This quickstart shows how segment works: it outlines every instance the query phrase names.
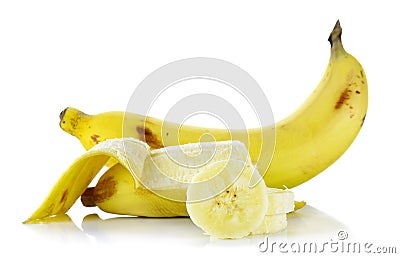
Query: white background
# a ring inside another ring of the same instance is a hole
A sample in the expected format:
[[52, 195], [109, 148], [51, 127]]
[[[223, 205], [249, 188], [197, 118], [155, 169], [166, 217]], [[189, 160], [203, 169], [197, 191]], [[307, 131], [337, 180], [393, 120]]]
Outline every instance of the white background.
[[[373, 4], [362, 1], [179, 1], [146, 1], [136, 2], [129, 1], [2, 1], [0, 5], [0, 58], [2, 174], [1, 192], [2, 202], [0, 227], [3, 237], [0, 252], [18, 254], [50, 256], [97, 255], [115, 254], [131, 257], [155, 253], [165, 256], [177, 254], [184, 256], [217, 253], [266, 256], [257, 251], [258, 240], [221, 241], [209, 240], [188, 220], [139, 220], [125, 224], [112, 224], [105, 229], [106, 239], [96, 239], [96, 234], [88, 237], [80, 231], [83, 216], [94, 212], [105, 218], [99, 210], [83, 208], [78, 201], [69, 214], [78, 228], [69, 229], [45, 226], [30, 227], [20, 223], [35, 210], [64, 170], [84, 151], [77, 140], [60, 129], [58, 115], [65, 107], [72, 106], [91, 114], [114, 110], [124, 110], [136, 85], [155, 69], [178, 59], [203, 56], [224, 59], [239, 66], [251, 74], [264, 89], [277, 121], [296, 109], [312, 91], [322, 76], [329, 58], [328, 36], [338, 17], [343, 27], [343, 42], [347, 51], [355, 56], [364, 67], [369, 82], [369, 111], [361, 132], [344, 156], [322, 174], [295, 189], [296, 199], [305, 199], [309, 205], [330, 216], [339, 225], [345, 225], [351, 237], [384, 245], [396, 245], [400, 253], [398, 238], [399, 222], [398, 218], [399, 144], [399, 62], [400, 56], [398, 27], [400, 20], [395, 1], [380, 1]], [[305, 234], [313, 227], [305, 226], [301, 228]]]

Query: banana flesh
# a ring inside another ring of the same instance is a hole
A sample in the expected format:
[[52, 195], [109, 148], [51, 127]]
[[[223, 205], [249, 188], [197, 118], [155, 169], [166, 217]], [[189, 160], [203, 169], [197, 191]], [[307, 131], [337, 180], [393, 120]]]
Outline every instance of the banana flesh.
[[[220, 238], [240, 238], [248, 235], [263, 234], [272, 234], [283, 230], [287, 227], [286, 213], [294, 211], [294, 196], [291, 191], [278, 189], [270, 189], [266, 187], [257, 170], [251, 163], [238, 160], [223, 160], [207, 165], [205, 169], [193, 177], [192, 183], [189, 187], [187, 193], [187, 201], [186, 206], [191, 219], [196, 225], [204, 230], [208, 234]], [[228, 185], [233, 182], [229, 187], [222, 191], [219, 185]], [[241, 171], [236, 181], [231, 181], [238, 176], [234, 171]], [[193, 184], [201, 182], [199, 185]]]
[[[294, 198], [294, 194], [292, 191], [273, 188], [267, 188], [267, 192], [268, 204], [267, 212], [262, 223], [250, 234], [254, 235], [267, 234], [272, 234], [280, 232], [287, 228], [287, 213], [293, 212], [296, 208]], [[299, 209], [300, 207], [296, 207]]]
[[269, 215], [265, 215], [264, 219], [260, 225], [254, 231], [249, 234], [253, 235], [257, 235], [272, 234], [280, 232], [286, 229], [287, 227], [287, 217], [285, 213], [282, 214]]
[[[268, 206], [267, 191], [264, 181], [260, 181], [255, 186], [251, 187], [251, 182], [254, 176], [261, 178], [257, 171], [251, 164], [237, 160], [224, 160], [207, 165], [205, 170], [195, 175], [187, 191], [187, 201], [186, 206], [191, 219], [194, 223], [208, 234], [220, 238], [241, 238], [248, 235], [260, 225], [264, 219]], [[241, 171], [238, 176], [237, 171]], [[238, 178], [234, 181], [231, 179]]]

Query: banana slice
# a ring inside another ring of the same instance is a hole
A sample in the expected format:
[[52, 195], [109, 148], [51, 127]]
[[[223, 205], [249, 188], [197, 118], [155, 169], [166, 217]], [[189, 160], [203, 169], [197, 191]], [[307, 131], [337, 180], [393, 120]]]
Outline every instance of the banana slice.
[[252, 232], [251, 235], [264, 234], [271, 234], [279, 232], [287, 228], [287, 218], [286, 213], [294, 211], [295, 204], [294, 203], [294, 193], [288, 190], [284, 190], [275, 188], [267, 188], [267, 194], [268, 204], [266, 216], [262, 222], [255, 231]]
[[271, 234], [276, 233], [282, 231], [287, 228], [287, 217], [285, 213], [284, 214], [266, 215], [264, 219], [257, 229], [251, 232], [251, 235], [267, 234]]
[[[267, 209], [267, 189], [256, 168], [248, 162], [236, 160], [217, 161], [207, 166], [204, 170], [193, 177], [193, 182], [189, 185], [187, 193], [187, 211], [194, 224], [201, 228], [209, 235], [224, 239], [229, 238], [240, 238], [248, 235], [260, 226], [265, 217]], [[192, 200], [202, 200], [193, 202]]]
[[266, 215], [284, 214], [287, 213], [294, 211], [295, 204], [294, 199], [294, 193], [289, 190], [286, 190], [274, 188], [267, 188], [268, 206]]

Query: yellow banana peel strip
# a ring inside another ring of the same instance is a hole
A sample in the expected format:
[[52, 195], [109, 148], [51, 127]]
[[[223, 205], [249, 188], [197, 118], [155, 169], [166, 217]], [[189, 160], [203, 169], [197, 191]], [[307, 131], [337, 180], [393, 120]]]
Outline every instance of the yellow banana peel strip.
[[52, 189], [44, 201], [36, 211], [23, 223], [43, 223], [48, 218], [52, 216], [65, 214], [86, 189], [93, 179], [110, 159], [114, 159], [128, 169], [136, 179], [143, 169], [144, 163], [146, 158], [149, 153], [149, 146], [145, 143], [132, 138], [122, 138], [105, 141], [98, 144], [92, 148], [76, 160], [73, 163], [63, 174]]

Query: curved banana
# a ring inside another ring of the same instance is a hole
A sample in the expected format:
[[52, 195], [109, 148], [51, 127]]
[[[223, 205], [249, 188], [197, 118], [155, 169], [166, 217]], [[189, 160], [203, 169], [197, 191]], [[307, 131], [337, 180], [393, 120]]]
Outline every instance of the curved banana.
[[[63, 130], [77, 137], [85, 148], [89, 149], [98, 143], [107, 139], [122, 137], [124, 115], [130, 126], [129, 136], [145, 141], [152, 148], [195, 142], [200, 141], [200, 137], [205, 133], [212, 134], [216, 141], [233, 139], [245, 142], [249, 139], [247, 146], [252, 160], [257, 166], [264, 178], [267, 186], [277, 188], [291, 188], [301, 184], [312, 178], [328, 167], [342, 155], [355, 139], [364, 121], [368, 104], [368, 91], [365, 73], [358, 61], [344, 50], [341, 39], [342, 30], [338, 21], [330, 35], [331, 54], [328, 66], [322, 80], [306, 101], [293, 113], [275, 125], [267, 127], [244, 130], [231, 130], [206, 128], [184, 125], [179, 129], [179, 143], [175, 137], [170, 137], [169, 129], [173, 131], [180, 127], [175, 124], [150, 117], [122, 112], [109, 112], [96, 115], [88, 115], [74, 108], [67, 108], [60, 115], [60, 125]], [[266, 157], [265, 153], [260, 153], [262, 142], [262, 137], [275, 130], [276, 136], [276, 143], [272, 160]]]

